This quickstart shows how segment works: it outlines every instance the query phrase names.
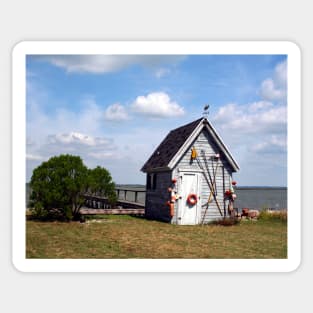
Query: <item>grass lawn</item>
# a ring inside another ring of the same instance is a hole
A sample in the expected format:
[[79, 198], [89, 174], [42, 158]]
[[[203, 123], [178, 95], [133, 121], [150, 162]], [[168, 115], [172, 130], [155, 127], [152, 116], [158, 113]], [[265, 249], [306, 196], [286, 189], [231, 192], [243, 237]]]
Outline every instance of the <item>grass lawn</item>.
[[287, 258], [287, 223], [279, 221], [246, 221], [233, 226], [202, 225], [192, 226], [179, 226], [127, 216], [107, 216], [99, 216], [97, 220], [91, 219], [84, 223], [76, 223], [27, 221], [26, 230], [26, 258], [77, 258], [81, 259], [90, 258], [102, 259], [111, 258], [236, 258]]

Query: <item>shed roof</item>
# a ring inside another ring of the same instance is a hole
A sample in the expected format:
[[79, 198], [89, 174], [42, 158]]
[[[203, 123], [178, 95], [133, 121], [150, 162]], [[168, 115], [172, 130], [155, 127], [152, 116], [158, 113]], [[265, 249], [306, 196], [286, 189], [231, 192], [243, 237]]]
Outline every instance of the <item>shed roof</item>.
[[172, 169], [176, 163], [193, 141], [200, 133], [205, 128], [206, 128], [216, 144], [221, 150], [234, 171], [239, 170], [239, 167], [227, 148], [213, 127], [206, 118], [201, 118], [190, 123], [170, 131], [165, 138], [156, 149], [141, 169], [144, 172], [149, 172], [160, 169]]

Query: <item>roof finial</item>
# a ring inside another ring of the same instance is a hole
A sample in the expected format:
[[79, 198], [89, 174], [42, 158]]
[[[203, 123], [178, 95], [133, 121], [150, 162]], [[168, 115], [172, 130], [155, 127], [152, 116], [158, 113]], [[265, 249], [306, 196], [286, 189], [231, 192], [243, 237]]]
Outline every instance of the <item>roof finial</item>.
[[208, 112], [210, 106], [211, 105], [207, 104], [204, 106], [203, 117], [207, 118], [209, 114], [209, 110]]

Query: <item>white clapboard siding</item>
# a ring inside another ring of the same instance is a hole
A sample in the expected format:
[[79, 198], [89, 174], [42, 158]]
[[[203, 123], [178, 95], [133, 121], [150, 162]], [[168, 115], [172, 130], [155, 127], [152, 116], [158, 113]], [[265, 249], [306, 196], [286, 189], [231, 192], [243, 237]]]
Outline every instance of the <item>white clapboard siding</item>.
[[[210, 157], [219, 153], [221, 158], [218, 161], [217, 173], [215, 178], [218, 202], [223, 215], [224, 215], [224, 206], [227, 214], [227, 203], [224, 204], [224, 191], [230, 188], [230, 180], [232, 171], [225, 158], [221, 153], [205, 129], [204, 129], [186, 151], [172, 171], [172, 178], [179, 178], [179, 171], [183, 169], [193, 169], [197, 171], [203, 169], [206, 174], [202, 174], [202, 180], [201, 178], [202, 185], [200, 198], [202, 207], [202, 211], [201, 222], [203, 217], [210, 194], [210, 188], [207, 181], [204, 176], [210, 181], [201, 151], [204, 150], [212, 180], [214, 179], [213, 174], [213, 166], [215, 171], [217, 163], [216, 161], [211, 161]], [[215, 202], [214, 197], [213, 197], [206, 212], [204, 220], [205, 223], [222, 217]], [[191, 150], [193, 146], [196, 149], [200, 163], [196, 160], [191, 160]], [[172, 220], [172, 223], [177, 223], [178, 201], [175, 204], [175, 215]], [[223, 178], [223, 170], [224, 172], [224, 181]]]

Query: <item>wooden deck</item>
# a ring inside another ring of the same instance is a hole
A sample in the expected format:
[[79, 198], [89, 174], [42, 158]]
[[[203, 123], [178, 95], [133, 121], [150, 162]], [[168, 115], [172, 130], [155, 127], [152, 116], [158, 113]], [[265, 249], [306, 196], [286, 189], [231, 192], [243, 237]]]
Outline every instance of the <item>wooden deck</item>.
[[130, 208], [137, 209], [144, 209], [145, 207], [145, 205], [141, 203], [135, 202], [124, 200], [118, 200], [117, 202], [117, 206], [122, 206], [123, 208], [132, 209]]
[[118, 209], [120, 208], [114, 209], [99, 209], [85, 208], [81, 208], [79, 212], [83, 215], [100, 215], [105, 214], [124, 215], [144, 215], [145, 211], [144, 208], [140, 209], [128, 208], [124, 208]]
[[95, 196], [90, 196], [86, 195], [86, 205], [80, 209], [81, 214], [85, 215], [88, 214], [114, 214], [119, 215], [117, 214], [132, 215], [145, 215], [145, 208], [144, 204], [136, 202], [124, 200], [118, 200], [114, 208], [108, 203], [107, 198], [103, 197]]

